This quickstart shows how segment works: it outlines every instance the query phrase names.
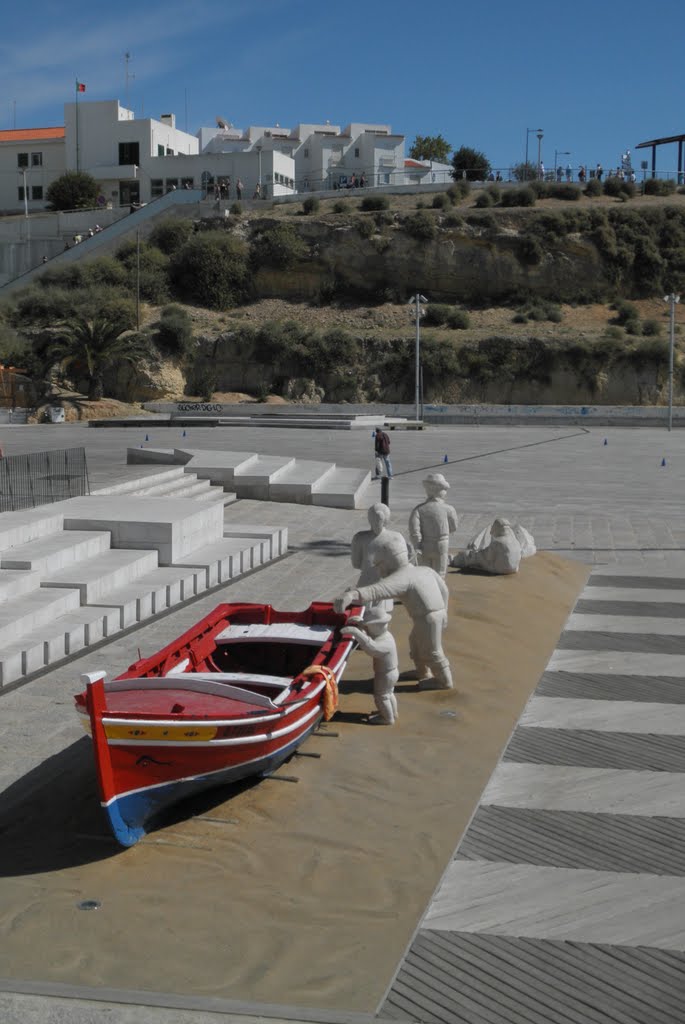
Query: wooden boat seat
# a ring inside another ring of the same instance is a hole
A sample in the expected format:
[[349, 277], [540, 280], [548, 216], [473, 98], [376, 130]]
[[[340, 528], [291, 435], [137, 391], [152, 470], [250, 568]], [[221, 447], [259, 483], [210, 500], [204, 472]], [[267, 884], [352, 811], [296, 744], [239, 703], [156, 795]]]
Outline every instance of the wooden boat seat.
[[253, 623], [249, 624], [232, 624], [215, 636], [214, 640], [216, 644], [226, 644], [246, 642], [303, 644], [317, 646], [321, 646], [332, 636], [333, 630], [324, 625], [310, 625], [288, 622], [268, 624]]

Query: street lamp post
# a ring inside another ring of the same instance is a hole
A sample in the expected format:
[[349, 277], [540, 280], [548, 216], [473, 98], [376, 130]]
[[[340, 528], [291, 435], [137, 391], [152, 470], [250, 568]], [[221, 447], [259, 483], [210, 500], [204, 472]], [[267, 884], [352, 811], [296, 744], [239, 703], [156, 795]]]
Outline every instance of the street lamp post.
[[527, 128], [526, 131], [525, 159], [524, 165], [526, 176], [528, 172], [528, 158], [529, 136], [530, 134], [535, 132], [542, 133], [544, 129], [538, 128]]
[[260, 196], [261, 196], [262, 184], [262, 146], [263, 145], [259, 144], [255, 146], [258, 156], [258, 183]]
[[557, 160], [558, 156], [565, 156], [563, 155], [570, 156], [572, 151], [559, 151], [555, 149], [554, 168], [556, 175], [557, 165]]
[[25, 222], [25, 238], [28, 240], [30, 236], [30, 225], [28, 205], [27, 168], [20, 168], [20, 174], [22, 175], [23, 187], [24, 214]]
[[680, 296], [674, 293], [672, 293], [664, 297], [664, 301], [669, 303], [670, 307], [669, 326], [669, 366], [668, 389], [668, 430], [672, 431], [673, 390], [674, 362], [675, 328], [675, 306], [680, 300]]
[[542, 161], [541, 160], [541, 145], [544, 134], [542, 129], [537, 129], [538, 148], [538, 152], [537, 169], [538, 177], [542, 177], [541, 172]]
[[416, 293], [409, 301], [410, 304], [415, 304], [415, 325], [416, 329], [415, 340], [415, 416], [417, 423], [420, 418], [420, 382], [421, 378], [420, 367], [420, 319], [424, 312], [420, 304], [429, 301], [422, 294]]

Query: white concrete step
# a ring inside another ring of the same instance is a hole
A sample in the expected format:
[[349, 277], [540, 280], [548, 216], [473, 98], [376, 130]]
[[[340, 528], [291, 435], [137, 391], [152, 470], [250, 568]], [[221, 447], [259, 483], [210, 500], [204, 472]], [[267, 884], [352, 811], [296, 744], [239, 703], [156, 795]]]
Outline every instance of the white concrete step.
[[13, 641], [3, 644], [0, 650], [0, 689], [20, 680], [25, 676], [35, 673], [105, 638], [111, 637], [120, 631], [120, 608], [97, 607], [93, 608], [80, 608], [62, 615], [58, 615], [50, 621], [49, 626], [42, 626], [29, 631]]
[[140, 577], [158, 567], [158, 558], [156, 549], [151, 551], [112, 549], [90, 562], [68, 565], [42, 577], [41, 587], [45, 589], [71, 587], [76, 588], [80, 595], [80, 604], [90, 605], [96, 602], [110, 604], [107, 596], [110, 592], [134, 582]]
[[[185, 478], [183, 465], [174, 465], [173, 449], [163, 451], [163, 461], [167, 468], [159, 469], [142, 470], [134, 478], [123, 480], [91, 492], [92, 496], [109, 495], [123, 495], [135, 493], [137, 489], [146, 484], [151, 486]], [[130, 453], [137, 453], [137, 449], [128, 449], [128, 463], [134, 463]]]
[[295, 503], [310, 504], [313, 491], [323, 486], [328, 478], [334, 473], [336, 468], [334, 463], [296, 459], [290, 466], [275, 479], [269, 481], [269, 500]]
[[290, 468], [294, 467], [296, 459], [278, 456], [257, 456], [255, 460], [251, 460], [249, 465], [239, 467], [234, 473], [232, 485], [239, 498], [249, 498], [259, 500], [270, 500], [271, 485], [278, 482], [280, 478], [285, 476]]
[[311, 501], [314, 505], [330, 507], [354, 509], [364, 507], [369, 501], [363, 496], [371, 480], [370, 472], [352, 468], [336, 467], [335, 471], [327, 477], [320, 486], [314, 486]]
[[203, 573], [206, 587], [210, 588], [219, 584], [223, 584], [278, 557], [287, 550], [287, 528], [261, 529], [246, 526], [231, 528], [223, 539], [202, 547], [182, 558], [177, 564], [195, 567], [197, 571]]
[[119, 612], [119, 622], [122, 629], [132, 626], [192, 598], [206, 589], [205, 574], [191, 566], [162, 567], [148, 572], [129, 584], [107, 591], [101, 598], [96, 597], [90, 602], [90, 606], [96, 606], [100, 604], [117, 608]]
[[55, 588], [45, 589], [39, 588], [34, 591], [0, 604], [0, 650], [4, 649], [5, 645], [14, 642], [30, 631], [46, 626], [57, 617], [78, 608], [80, 603], [78, 590], [68, 588]]
[[26, 544], [19, 545], [0, 555], [0, 567], [4, 569], [33, 569], [45, 575], [55, 572], [68, 565], [81, 561], [98, 557], [109, 550], [111, 537], [110, 533], [105, 531], [61, 531], [38, 538]]
[[59, 503], [59, 512], [56, 506], [44, 506], [34, 509], [25, 509], [14, 512], [3, 512], [0, 516], [0, 552], [4, 552], [9, 549], [36, 539], [43, 536], [57, 532], [63, 528], [63, 503]]
[[13, 600], [21, 596], [36, 591], [40, 586], [40, 573], [35, 571], [20, 569], [0, 569], [0, 603]]
[[181, 556], [223, 535], [223, 508], [220, 502], [201, 502], [185, 498], [173, 499], [123, 495], [102, 495], [72, 499], [62, 503], [65, 529], [89, 530], [106, 529], [112, 534], [112, 548], [148, 550], [154, 548], [159, 552], [159, 565], [172, 565]]

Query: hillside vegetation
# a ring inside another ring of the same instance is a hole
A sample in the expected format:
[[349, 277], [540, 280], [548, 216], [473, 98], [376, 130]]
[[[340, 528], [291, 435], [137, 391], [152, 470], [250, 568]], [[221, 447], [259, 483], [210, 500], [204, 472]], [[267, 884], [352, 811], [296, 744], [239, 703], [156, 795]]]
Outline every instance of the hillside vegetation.
[[[425, 401], [437, 402], [567, 402], [656, 403], [662, 399], [668, 371], [668, 308], [662, 296], [685, 285], [685, 195], [633, 197], [610, 181], [608, 194], [584, 196], [577, 186], [491, 187], [473, 194], [458, 187], [422, 199], [357, 193], [323, 201], [312, 195], [301, 204], [265, 204], [247, 212], [234, 205], [230, 217], [197, 222], [176, 218], [157, 223], [138, 250], [134, 241], [123, 244], [116, 254], [45, 271], [40, 280], [1, 309], [0, 358], [22, 366], [37, 380], [58, 381], [125, 400], [237, 391], [309, 401], [399, 401], [413, 398], [414, 326], [408, 300], [418, 291], [428, 297], [420, 333]], [[95, 320], [107, 327], [109, 343], [92, 340]], [[676, 392], [684, 386], [678, 350]], [[87, 337], [91, 347], [75, 346], [74, 339]]]

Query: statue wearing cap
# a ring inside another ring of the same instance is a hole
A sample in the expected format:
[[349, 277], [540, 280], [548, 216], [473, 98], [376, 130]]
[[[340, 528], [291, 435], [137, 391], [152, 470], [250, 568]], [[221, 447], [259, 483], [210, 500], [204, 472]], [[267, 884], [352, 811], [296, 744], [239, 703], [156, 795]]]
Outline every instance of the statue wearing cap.
[[397, 702], [394, 692], [394, 687], [399, 678], [398, 654], [394, 638], [388, 629], [390, 616], [381, 605], [367, 607], [367, 613], [364, 618], [352, 616], [342, 630], [342, 635], [352, 637], [363, 651], [372, 658], [374, 677], [373, 693], [377, 714], [369, 716], [368, 723], [376, 725], [394, 725], [398, 716]]
[[446, 492], [450, 486], [442, 473], [431, 473], [422, 482], [428, 498], [412, 510], [409, 519], [409, 530], [411, 542], [419, 552], [419, 563], [431, 567], [444, 578], [449, 562], [449, 546], [450, 534], [456, 531], [458, 524], [458, 518], [455, 508], [445, 501]]

